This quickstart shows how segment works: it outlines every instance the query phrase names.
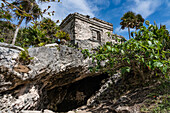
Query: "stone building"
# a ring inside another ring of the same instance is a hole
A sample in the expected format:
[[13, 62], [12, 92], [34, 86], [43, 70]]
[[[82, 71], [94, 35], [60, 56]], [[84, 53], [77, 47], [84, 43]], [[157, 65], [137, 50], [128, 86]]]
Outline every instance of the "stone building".
[[61, 30], [65, 31], [65, 32], [69, 33], [71, 40], [71, 42], [75, 44], [77, 40], [91, 40], [89, 41], [100, 43], [98, 44], [104, 43], [109, 41], [113, 41], [111, 37], [108, 37], [107, 31], [108, 32], [112, 33], [113, 31], [113, 24], [106, 22], [102, 20], [98, 19], [94, 17], [95, 18], [89, 18], [91, 17], [87, 15], [83, 15], [78, 13], [72, 13], [74, 14], [69, 14], [62, 22], [60, 25]]

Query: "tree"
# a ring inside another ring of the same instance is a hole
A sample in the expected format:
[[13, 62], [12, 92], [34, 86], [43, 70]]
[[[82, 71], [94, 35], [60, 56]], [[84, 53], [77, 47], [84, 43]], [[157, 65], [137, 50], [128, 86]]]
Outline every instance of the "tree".
[[[37, 4], [36, 4], [35, 0], [18, 0], [12, 3], [12, 4], [18, 7], [20, 10], [16, 9], [15, 10], [15, 14], [16, 16], [19, 20], [16, 30], [14, 34], [14, 37], [12, 42], [13, 46], [15, 43], [19, 28], [23, 20], [26, 19], [26, 23], [28, 23], [32, 18], [36, 19], [39, 18], [40, 14], [41, 16], [41, 10]], [[29, 16], [24, 14], [25, 13], [21, 12], [23, 11], [25, 12], [30, 14]], [[20, 11], [21, 9], [22, 11]]]
[[130, 40], [130, 28], [134, 28], [135, 26], [136, 16], [135, 18], [135, 13], [132, 12], [132, 11], [128, 11], [130, 12], [125, 13], [122, 18], [121, 17], [122, 22], [120, 22], [121, 28], [123, 30], [127, 27], [128, 28], [129, 38]]
[[8, 20], [8, 22], [11, 18], [12, 17], [9, 10], [7, 9], [9, 8], [5, 8], [3, 3], [2, 5], [1, 3], [2, 6], [0, 8], [0, 19]]
[[58, 39], [63, 39], [67, 41], [70, 40], [69, 34], [64, 32], [60, 30], [58, 25], [55, 24], [57, 23], [48, 18], [44, 18], [43, 20], [38, 22], [36, 20], [35, 24], [34, 22], [30, 22], [34, 25], [29, 25], [31, 26], [23, 28], [19, 29], [19, 32], [18, 32], [16, 45], [23, 47], [27, 47], [32, 46], [36, 47], [37, 46], [42, 46], [46, 44], [53, 43], [57, 42]]
[[55, 35], [58, 30], [59, 30], [59, 26], [55, 23], [57, 22], [55, 22], [49, 18], [43, 18], [40, 24], [40, 29], [45, 30], [46, 30], [46, 35], [47, 33], [48, 37], [53, 37], [54, 33]]
[[140, 26], [143, 26], [144, 20], [144, 18], [139, 14], [137, 14], [136, 17], [136, 26], [135, 26], [137, 31], [137, 28], [138, 30]]
[[122, 18], [121, 17], [122, 22], [120, 22], [121, 28], [123, 30], [127, 27], [128, 28], [129, 38], [129, 40], [131, 36], [130, 35], [130, 28], [135, 28], [136, 26], [136, 30], [140, 28], [139, 27], [143, 25], [144, 19], [140, 14], [137, 14], [137, 16], [134, 12], [130, 11], [126, 13], [125, 13]]
[[[14, 45], [16, 40], [17, 34], [20, 26], [23, 20], [26, 19], [26, 23], [27, 23], [32, 20], [34, 21], [35, 20], [41, 15], [47, 11], [50, 7], [49, 5], [48, 8], [41, 12], [41, 11], [36, 2], [36, 0], [10, 0], [14, 2], [12, 3], [11, 3], [6, 0], [1, 0], [5, 3], [3, 5], [3, 3], [1, 4], [3, 8], [5, 5], [6, 9], [5, 10], [1, 8], [0, 11], [0, 19], [3, 18], [10, 20], [12, 16], [8, 14], [10, 13], [9, 12], [8, 10], [10, 10], [10, 12], [14, 12], [11, 14], [15, 14], [15, 19], [18, 18], [19, 20], [14, 36], [12, 43]], [[44, 2], [51, 2], [56, 0], [39, 0], [37, 1]], [[50, 12], [47, 13], [50, 15]], [[54, 12], [53, 10], [52, 15]], [[60, 0], [57, 1], [60, 2]]]

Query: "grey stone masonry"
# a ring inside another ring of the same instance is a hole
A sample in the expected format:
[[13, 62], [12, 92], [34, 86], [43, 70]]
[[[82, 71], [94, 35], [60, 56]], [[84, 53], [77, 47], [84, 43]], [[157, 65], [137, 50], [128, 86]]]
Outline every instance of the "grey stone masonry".
[[83, 15], [78, 13], [72, 13], [74, 14], [69, 14], [62, 22], [60, 25], [61, 30], [65, 31], [66, 32], [70, 35], [71, 40], [75, 45], [76, 40], [90, 40], [94, 42], [103, 43], [110, 41], [115, 42], [112, 38], [108, 36], [107, 32], [113, 33], [113, 24], [106, 22], [102, 20], [98, 19], [94, 17], [95, 18], [89, 18], [91, 17], [87, 15]]

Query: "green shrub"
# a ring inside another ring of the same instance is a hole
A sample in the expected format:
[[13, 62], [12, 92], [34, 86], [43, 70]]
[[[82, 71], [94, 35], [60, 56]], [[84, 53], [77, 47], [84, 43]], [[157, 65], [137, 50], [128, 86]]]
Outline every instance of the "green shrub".
[[60, 28], [58, 27], [55, 22], [50, 19], [44, 19], [40, 22], [35, 23], [33, 24], [35, 25], [24, 28], [20, 29], [18, 35], [16, 43], [16, 45], [23, 47], [36, 46], [42, 46], [46, 44], [53, 43], [57, 42], [57, 39], [65, 39], [66, 41], [70, 40], [69, 34], [64, 32], [58, 29]]
[[43, 43], [41, 42], [48, 43], [49, 39], [46, 37], [44, 31], [42, 31], [36, 27], [32, 26], [29, 26], [31, 27], [20, 29], [19, 31], [16, 43], [16, 45], [23, 47], [36, 46], [38, 46], [38, 44]]
[[4, 38], [0, 38], [0, 42], [4, 42], [6, 40]]
[[19, 57], [19, 62], [25, 65], [28, 65], [31, 61], [33, 58], [34, 57], [30, 57], [27, 49], [25, 49], [25, 50], [20, 52]]
[[54, 35], [56, 38], [62, 40], [60, 39], [65, 39], [67, 41], [71, 40], [70, 39], [69, 34], [63, 31], [60, 30], [55, 34]]
[[14, 26], [11, 22], [5, 21], [0, 21], [0, 42], [11, 43], [12, 41], [13, 36], [15, 28], [15, 24]]
[[90, 54], [88, 49], [85, 49], [81, 51], [85, 59], [86, 58], [90, 55]]
[[[168, 78], [170, 73], [169, 74], [170, 64], [170, 49], [169, 44], [170, 46], [170, 42], [169, 38], [170, 38], [168, 30], [167, 31], [165, 27], [162, 27], [158, 28], [156, 24], [154, 25], [149, 24], [148, 29], [144, 26], [140, 27], [140, 30], [137, 32], [131, 33], [134, 34], [134, 39], [131, 39], [123, 43], [114, 44], [108, 43], [98, 48], [98, 51], [94, 54], [92, 55], [93, 59], [93, 61], [95, 60], [97, 61], [97, 65], [92, 69], [96, 71], [100, 70], [101, 71], [105, 71], [111, 74], [120, 69], [122, 73], [122, 76], [126, 76], [128, 72], [129, 73], [133, 73], [134, 77], [144, 81], [151, 79], [154, 76], [160, 77], [164, 77]], [[101, 66], [101, 61], [106, 61], [106, 65], [105, 66]]]

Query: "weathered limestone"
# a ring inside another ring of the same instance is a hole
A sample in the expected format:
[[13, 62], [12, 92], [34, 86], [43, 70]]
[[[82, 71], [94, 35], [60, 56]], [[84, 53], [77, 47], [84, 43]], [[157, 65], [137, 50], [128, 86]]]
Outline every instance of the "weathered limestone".
[[[17, 110], [35, 110], [43, 108], [49, 108], [54, 110], [58, 110], [52, 106], [56, 106], [62, 102], [67, 94], [69, 95], [67, 91], [69, 85], [88, 77], [98, 76], [101, 73], [90, 73], [87, 66], [93, 65], [90, 58], [85, 59], [82, 54], [80, 50], [62, 45], [55, 47], [45, 47], [29, 48], [28, 50], [30, 57], [34, 57], [30, 64], [26, 65], [22, 64], [18, 59], [19, 57], [19, 53], [24, 49], [8, 44], [0, 43], [0, 111], [6, 112], [11, 111], [13, 112]], [[79, 92], [74, 92], [78, 94], [78, 101], [83, 101], [81, 98], [85, 96], [81, 91]]]

